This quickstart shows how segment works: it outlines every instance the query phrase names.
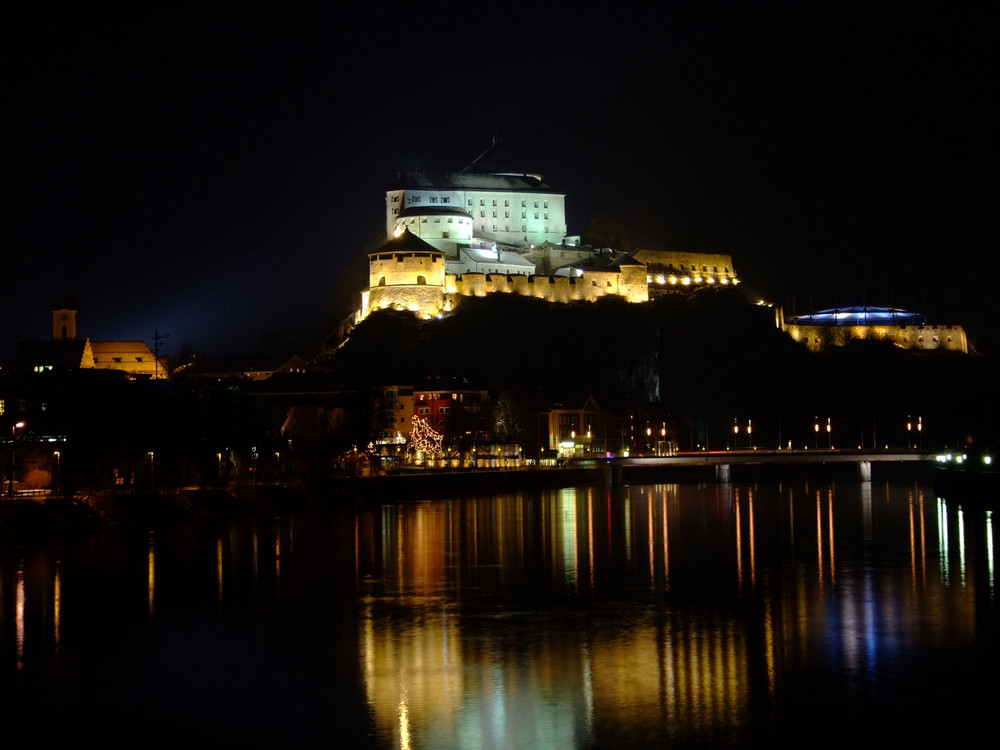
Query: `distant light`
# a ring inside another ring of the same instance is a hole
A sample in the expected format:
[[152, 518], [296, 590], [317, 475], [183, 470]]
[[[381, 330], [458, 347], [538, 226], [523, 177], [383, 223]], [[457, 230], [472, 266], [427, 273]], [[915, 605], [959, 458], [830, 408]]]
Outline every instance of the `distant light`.
[[991, 465], [992, 461], [992, 457], [988, 455], [984, 455], [982, 460], [985, 465]]
[[399, 237], [402, 233], [403, 229], [401, 227], [397, 226], [394, 231], [393, 233], [394, 237]]

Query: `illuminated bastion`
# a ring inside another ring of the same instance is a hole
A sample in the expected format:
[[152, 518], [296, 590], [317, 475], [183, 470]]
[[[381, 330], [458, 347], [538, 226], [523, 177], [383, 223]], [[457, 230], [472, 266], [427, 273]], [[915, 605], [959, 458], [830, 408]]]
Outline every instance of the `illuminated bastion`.
[[489, 294], [504, 293], [562, 303], [596, 300], [608, 296], [618, 296], [630, 302], [645, 302], [649, 300], [646, 265], [625, 256], [603, 267], [586, 270], [577, 276], [542, 276], [522, 274], [514, 275], [466, 272], [460, 275], [445, 272], [446, 255], [409, 231], [405, 230], [369, 255], [370, 275], [369, 288], [362, 291], [361, 307], [357, 315], [357, 323], [379, 309], [408, 310], [423, 318], [431, 318], [454, 309], [464, 297], [482, 297]]
[[950, 351], [968, 353], [966, 333], [960, 325], [925, 325], [923, 315], [895, 308], [863, 306], [830, 309], [792, 317], [785, 321], [783, 314], [779, 309], [777, 324], [796, 341], [804, 344], [813, 352], [820, 352], [827, 346], [843, 346], [852, 341], [866, 339], [892, 342], [895, 346], [906, 349]]

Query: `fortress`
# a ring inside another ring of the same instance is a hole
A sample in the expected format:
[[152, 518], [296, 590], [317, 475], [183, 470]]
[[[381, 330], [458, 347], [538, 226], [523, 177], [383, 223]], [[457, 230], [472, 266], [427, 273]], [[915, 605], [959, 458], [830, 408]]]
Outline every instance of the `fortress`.
[[[638, 304], [669, 292], [740, 283], [730, 255], [641, 249], [630, 254], [582, 245], [579, 236], [566, 234], [565, 195], [552, 190], [540, 174], [513, 172], [470, 172], [431, 174], [418, 171], [399, 174], [396, 186], [386, 192], [386, 231], [390, 239], [369, 256], [369, 286], [361, 292], [361, 307], [344, 327], [344, 333], [379, 309], [408, 310], [427, 320], [455, 310], [463, 298], [500, 294], [513, 294], [558, 303], [594, 301], [611, 295]], [[865, 307], [823, 311], [786, 320], [780, 307], [776, 311], [776, 326], [814, 352], [858, 339], [886, 340], [901, 348], [968, 352], [965, 331], [959, 326], [928, 326], [911, 313], [885, 308]]]
[[558, 303], [595, 300], [611, 295], [633, 302], [644, 302], [668, 289], [739, 283], [729, 255], [643, 250], [630, 254], [582, 246], [579, 237], [566, 235], [565, 196], [550, 189], [538, 173], [451, 173], [432, 175], [417, 171], [399, 175], [399, 184], [386, 193], [386, 229], [391, 239], [369, 256], [369, 286], [363, 293], [355, 324], [381, 308], [408, 310], [428, 319], [455, 310], [462, 298], [499, 293], [520, 295]]

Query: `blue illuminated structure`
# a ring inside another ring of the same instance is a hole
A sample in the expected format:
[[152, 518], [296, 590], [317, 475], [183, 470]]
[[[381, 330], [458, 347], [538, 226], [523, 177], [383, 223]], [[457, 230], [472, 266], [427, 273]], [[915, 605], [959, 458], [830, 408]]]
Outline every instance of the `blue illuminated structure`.
[[925, 325], [925, 315], [896, 308], [865, 306], [854, 306], [850, 307], [829, 309], [792, 317], [787, 322], [791, 324], [802, 325], [846, 326], [869, 325]]

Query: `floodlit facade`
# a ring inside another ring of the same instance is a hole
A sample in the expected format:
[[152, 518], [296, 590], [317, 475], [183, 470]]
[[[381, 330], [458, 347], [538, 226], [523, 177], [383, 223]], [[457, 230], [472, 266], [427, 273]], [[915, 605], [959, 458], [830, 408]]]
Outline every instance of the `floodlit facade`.
[[964, 328], [956, 325], [925, 325], [922, 315], [895, 308], [864, 306], [824, 310], [793, 317], [786, 321], [779, 309], [778, 326], [796, 341], [805, 345], [813, 352], [818, 352], [829, 346], [844, 346], [852, 341], [863, 340], [889, 341], [899, 348], [932, 351], [947, 351], [968, 353], [968, 343]]
[[565, 195], [552, 190], [545, 182], [542, 175], [526, 173], [431, 173], [415, 171], [399, 174], [396, 187], [386, 192], [386, 235], [391, 236], [405, 229], [453, 257], [458, 249], [475, 237], [511, 247], [562, 243], [566, 237]]
[[[454, 309], [466, 297], [480, 297], [496, 293], [514, 294], [554, 302], [592, 301], [607, 296], [619, 296], [631, 302], [644, 302], [649, 300], [645, 267], [625, 255], [604, 266], [572, 276], [566, 275], [543, 276], [475, 271], [460, 274], [446, 273], [446, 254], [405, 230], [369, 256], [370, 272], [370, 287], [362, 291], [361, 308], [358, 313], [359, 322], [378, 309], [408, 310], [424, 318], [431, 318]], [[487, 266], [492, 262], [486, 257], [482, 262]], [[496, 263], [504, 262], [502, 256]]]

